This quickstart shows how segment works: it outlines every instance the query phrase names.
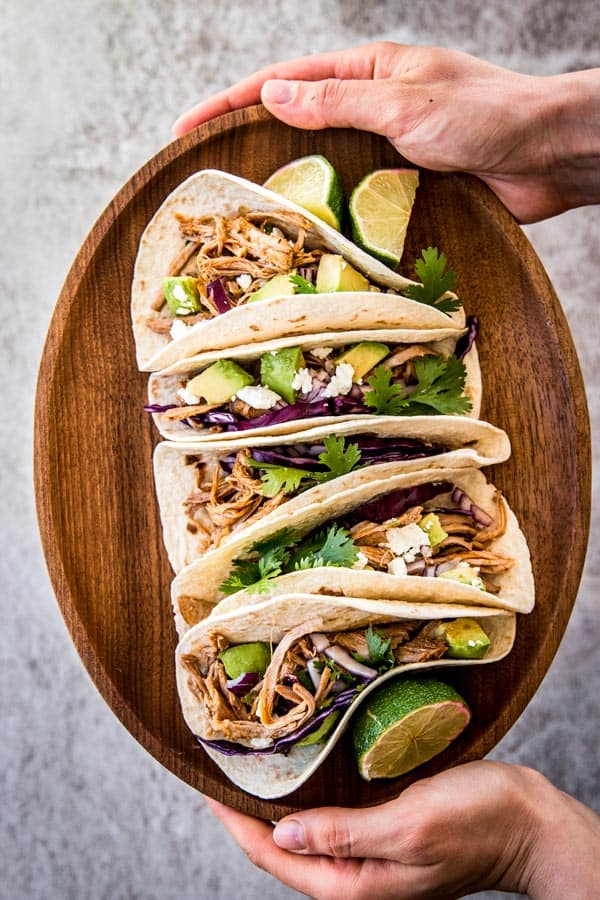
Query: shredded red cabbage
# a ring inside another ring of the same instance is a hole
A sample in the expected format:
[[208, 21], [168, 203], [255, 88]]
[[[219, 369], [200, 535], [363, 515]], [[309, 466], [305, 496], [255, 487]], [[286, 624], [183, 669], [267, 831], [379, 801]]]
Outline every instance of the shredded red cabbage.
[[151, 413], [160, 413], [165, 412], [173, 408], [176, 408], [177, 404], [163, 404], [165, 405], [157, 404], [144, 404], [144, 410]]
[[353, 525], [365, 520], [377, 523], [381, 523], [389, 519], [399, 517], [411, 507], [421, 505], [437, 496], [450, 490], [453, 486], [446, 482], [432, 482], [394, 491], [360, 506], [345, 517], [345, 522]]
[[243, 696], [249, 692], [259, 682], [259, 675], [255, 672], [245, 672], [236, 678], [227, 680], [226, 685], [229, 690], [236, 695]]
[[459, 359], [463, 359], [471, 349], [479, 333], [479, 320], [477, 316], [469, 316], [467, 319], [467, 330], [465, 334], [461, 336], [457, 342], [455, 350], [455, 356]]
[[220, 314], [224, 313], [230, 310], [232, 307], [225, 290], [223, 282], [221, 278], [218, 278], [207, 285], [207, 292], [209, 297], [212, 301]]

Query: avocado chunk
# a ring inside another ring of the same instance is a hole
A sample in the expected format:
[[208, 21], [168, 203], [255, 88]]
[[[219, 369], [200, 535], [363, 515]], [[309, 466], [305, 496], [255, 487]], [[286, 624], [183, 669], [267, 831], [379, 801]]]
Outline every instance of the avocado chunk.
[[315, 744], [325, 740], [330, 734], [341, 715], [341, 711], [336, 710], [324, 719], [316, 730], [307, 735], [298, 742], [298, 746], [303, 746]]
[[443, 542], [448, 535], [442, 527], [438, 516], [434, 513], [429, 513], [421, 518], [418, 524], [420, 528], [428, 534], [431, 547], [434, 547]]
[[443, 637], [448, 645], [447, 656], [452, 658], [467, 659], [483, 659], [491, 642], [488, 636], [476, 620], [469, 618], [460, 618], [453, 621], [441, 623], [436, 632], [436, 637]]
[[171, 311], [176, 315], [187, 315], [200, 311], [200, 301], [197, 286], [197, 280], [192, 276], [174, 276], [170, 277], [165, 277], [162, 282], [164, 297]]
[[187, 385], [188, 391], [200, 398], [204, 399], [209, 404], [216, 404], [228, 402], [236, 392], [245, 386], [253, 384], [254, 378], [234, 362], [227, 360], [219, 360], [191, 379]]
[[390, 353], [389, 347], [382, 343], [365, 341], [355, 345], [345, 352], [336, 360], [336, 364], [347, 363], [351, 365], [354, 371], [354, 381], [361, 379]]
[[316, 285], [317, 293], [364, 291], [369, 291], [369, 283], [366, 278], [349, 264], [341, 255], [331, 254], [323, 254], [320, 259], [317, 272]]
[[485, 586], [476, 569], [471, 567], [467, 562], [463, 561], [452, 569], [445, 571], [437, 576], [438, 578], [451, 580], [474, 587], [485, 592]]
[[300, 347], [290, 347], [264, 354], [260, 361], [260, 371], [261, 383], [283, 397], [290, 405], [296, 401], [297, 392], [292, 386], [297, 370], [304, 367], [304, 357]]
[[270, 645], [264, 642], [252, 642], [232, 646], [220, 652], [217, 656], [223, 664], [228, 678], [234, 679], [248, 672], [253, 672], [262, 676], [265, 672], [271, 658], [271, 650]]
[[295, 269], [288, 274], [283, 274], [275, 275], [267, 281], [256, 291], [251, 294], [247, 300], [248, 303], [272, 298], [276, 297], [293, 295], [295, 292], [294, 284], [290, 281], [290, 275], [297, 274]]

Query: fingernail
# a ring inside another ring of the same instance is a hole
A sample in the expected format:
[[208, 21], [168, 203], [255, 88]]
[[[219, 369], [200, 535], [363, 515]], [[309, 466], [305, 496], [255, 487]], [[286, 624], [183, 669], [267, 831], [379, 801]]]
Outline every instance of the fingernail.
[[278, 824], [273, 833], [273, 837], [276, 843], [280, 848], [293, 851], [302, 850], [306, 848], [306, 839], [303, 825], [299, 820], [291, 819], [286, 819]]
[[269, 80], [264, 83], [262, 90], [262, 97], [264, 101], [280, 104], [285, 104], [290, 102], [294, 97], [296, 90], [296, 84], [283, 80]]

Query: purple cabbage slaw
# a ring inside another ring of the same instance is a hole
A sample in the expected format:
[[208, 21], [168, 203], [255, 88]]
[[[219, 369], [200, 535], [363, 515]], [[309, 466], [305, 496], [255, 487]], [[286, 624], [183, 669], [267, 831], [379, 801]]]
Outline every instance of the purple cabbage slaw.
[[468, 316], [466, 321], [467, 327], [467, 332], [458, 339], [455, 349], [455, 354], [458, 359], [463, 360], [472, 347], [479, 333], [479, 320], [477, 316]]
[[410, 508], [414, 506], [419, 506], [433, 499], [440, 494], [445, 493], [453, 489], [454, 485], [448, 482], [431, 482], [411, 487], [396, 490], [374, 500], [368, 502], [355, 509], [344, 517], [344, 522], [353, 525], [366, 519], [376, 523], [381, 523], [390, 519], [399, 517]]

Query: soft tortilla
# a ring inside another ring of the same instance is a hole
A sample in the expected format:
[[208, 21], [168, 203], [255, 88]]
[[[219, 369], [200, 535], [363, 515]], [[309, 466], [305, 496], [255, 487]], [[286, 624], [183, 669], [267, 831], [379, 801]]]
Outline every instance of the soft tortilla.
[[461, 309], [449, 316], [437, 309], [403, 297], [367, 292], [359, 292], [279, 297], [243, 305], [212, 319], [202, 321], [191, 327], [188, 333], [174, 341], [168, 335], [155, 333], [146, 325], [154, 298], [160, 293], [163, 279], [171, 262], [181, 250], [183, 245], [175, 213], [191, 216], [213, 215], [230, 216], [250, 211], [267, 213], [276, 219], [278, 211], [297, 213], [305, 225], [308, 245], [321, 247], [342, 255], [378, 285], [398, 291], [412, 283], [361, 250], [335, 230], [304, 209], [251, 182], [228, 173], [207, 169], [192, 175], [169, 195], [153, 217], [142, 236], [136, 261], [132, 287], [131, 312], [139, 368], [144, 371], [160, 370], [180, 359], [212, 349], [218, 349], [290, 335], [313, 333], [327, 330], [393, 328], [462, 328], [466, 317]]
[[[239, 592], [224, 601], [218, 587], [230, 574], [233, 560], [242, 557], [255, 542], [262, 540], [274, 532], [288, 528], [301, 537], [325, 522], [342, 517], [358, 506], [392, 491], [432, 481], [449, 481], [462, 489], [476, 505], [493, 514], [495, 488], [479, 470], [449, 468], [394, 475], [384, 480], [370, 481], [341, 493], [331, 490], [324, 499], [292, 514], [278, 516], [276, 525], [259, 521], [245, 529], [220, 548], [213, 550], [181, 571], [173, 581], [171, 595], [179, 634], [209, 614], [220, 600], [231, 608], [259, 602], [267, 595]], [[528, 546], [514, 515], [503, 498], [507, 516], [506, 532], [491, 542], [490, 549], [515, 559], [515, 566], [495, 577], [500, 588], [498, 596], [452, 580], [420, 576], [397, 576], [386, 573], [336, 567], [305, 570], [284, 575], [274, 581], [273, 591], [318, 591], [392, 600], [399, 599], [414, 603], [433, 602], [495, 607], [525, 613], [534, 607], [534, 583]]]
[[[439, 331], [398, 331], [388, 330], [372, 332], [358, 331], [285, 338], [260, 344], [240, 346], [223, 351], [214, 351], [178, 361], [163, 371], [154, 373], [149, 377], [148, 392], [148, 404], [163, 406], [174, 403], [181, 376], [197, 372], [224, 358], [236, 361], [243, 367], [265, 353], [287, 347], [299, 346], [305, 349], [317, 347], [348, 345], [367, 340], [394, 343], [428, 343], [446, 355], [451, 355], [456, 344], [457, 332]], [[209, 428], [193, 429], [167, 419], [163, 413], [153, 413], [154, 420], [162, 436], [168, 440], [189, 444], [204, 441], [240, 441], [241, 432], [223, 432], [215, 434]], [[280, 435], [299, 432], [318, 426], [335, 425], [360, 419], [368, 424], [380, 417], [364, 414], [347, 414], [304, 419], [244, 430], [243, 437], [257, 435]], [[463, 360], [466, 371], [464, 394], [471, 400], [472, 408], [467, 417], [479, 418], [482, 392], [481, 375], [476, 347], [474, 343]]]
[[[340, 423], [335, 435], [345, 437], [350, 444], [353, 436], [366, 432], [375, 436], [417, 439], [447, 447], [448, 452], [425, 458], [371, 465], [305, 491], [278, 507], [262, 520], [276, 530], [278, 515], [291, 513], [323, 500], [333, 492], [337, 493], [356, 487], [374, 479], [380, 481], [397, 474], [432, 468], [459, 468], [472, 465], [477, 467], [498, 464], [510, 456], [510, 441], [503, 431], [485, 422], [467, 417], [441, 416], [391, 417], [375, 417], [366, 429], [356, 421]], [[320, 426], [304, 432], [300, 436], [240, 437], [239, 441], [202, 443], [197, 446], [160, 442], [154, 451], [154, 476], [162, 523], [164, 543], [173, 569], [177, 572], [204, 553], [198, 535], [189, 531], [183, 503], [196, 487], [194, 466], [186, 465], [186, 457], [191, 454], [200, 457], [205, 467], [205, 480], [210, 483], [220, 457], [235, 453], [239, 448], [299, 443], [314, 443], [330, 435], [330, 426]], [[222, 542], [222, 546], [247, 526], [243, 523], [233, 526], [231, 535]], [[206, 514], [206, 526], [211, 524]]]
[[272, 799], [287, 795], [305, 783], [329, 754], [346, 728], [351, 717], [369, 694], [387, 680], [409, 671], [483, 664], [498, 661], [508, 654], [514, 642], [516, 622], [515, 614], [478, 607], [463, 607], [438, 603], [421, 605], [404, 602], [371, 601], [350, 597], [344, 599], [293, 593], [264, 601], [253, 606], [213, 616], [189, 630], [177, 647], [176, 656], [177, 685], [184, 717], [192, 732], [200, 737], [218, 739], [220, 735], [210, 725], [203, 704], [190, 688], [188, 674], [182, 662], [183, 655], [193, 654], [209, 643], [212, 634], [224, 635], [231, 644], [257, 640], [278, 642], [289, 629], [302, 622], [316, 618], [322, 621], [321, 631], [340, 631], [403, 619], [452, 619], [462, 616], [481, 619], [491, 643], [486, 656], [480, 660], [441, 659], [424, 663], [413, 663], [391, 669], [366, 688], [343, 715], [333, 733], [325, 743], [293, 748], [289, 754], [226, 756], [203, 743], [204, 748], [232, 782], [249, 793], [265, 799]]

